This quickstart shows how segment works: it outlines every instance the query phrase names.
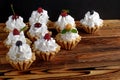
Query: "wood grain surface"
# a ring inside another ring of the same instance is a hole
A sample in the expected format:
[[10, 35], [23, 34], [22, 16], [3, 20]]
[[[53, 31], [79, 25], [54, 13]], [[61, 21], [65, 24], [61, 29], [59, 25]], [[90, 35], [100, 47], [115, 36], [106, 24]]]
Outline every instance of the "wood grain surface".
[[[45, 80], [43, 79], [50, 80], [120, 80], [120, 36], [120, 20], [104, 20], [104, 28], [103, 26], [100, 30], [93, 34], [88, 34], [84, 32], [85, 31], [81, 29], [81, 25], [78, 20], [76, 22], [79, 33], [82, 37], [82, 39], [76, 47], [72, 50], [66, 51], [68, 50], [61, 49], [61, 50], [55, 57], [52, 61], [47, 61], [49, 62], [41, 61], [38, 57], [37, 59], [28, 70], [24, 71], [18, 71], [16, 70], [6, 61], [5, 56], [8, 51], [8, 49], [4, 46], [3, 42], [6, 38], [8, 34], [9, 33], [4, 32], [3, 29], [5, 26], [4, 22], [0, 24], [0, 80], [4, 79], [7, 80], [17, 80], [36, 79], [40, 80], [38, 79]], [[57, 33], [54, 27], [53, 26], [54, 22], [51, 22], [49, 25], [49, 30], [52, 31], [53, 37], [57, 34]]]

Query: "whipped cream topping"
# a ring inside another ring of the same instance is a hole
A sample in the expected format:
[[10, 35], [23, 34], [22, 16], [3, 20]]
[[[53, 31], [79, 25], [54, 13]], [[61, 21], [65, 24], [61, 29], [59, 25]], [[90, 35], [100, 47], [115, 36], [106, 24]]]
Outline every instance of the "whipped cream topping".
[[62, 17], [61, 14], [56, 22], [56, 26], [57, 24], [59, 26], [61, 30], [63, 30], [67, 24], [72, 24], [70, 25], [75, 26], [75, 22], [73, 17], [69, 15], [68, 15], [64, 17]]
[[61, 34], [61, 38], [66, 41], [70, 41], [74, 40], [79, 37], [78, 31], [77, 33], [67, 32], [65, 34]]
[[43, 12], [39, 13], [38, 12], [37, 10], [32, 12], [31, 17], [30, 16], [29, 21], [30, 25], [37, 23], [35, 22], [43, 23], [47, 24], [49, 18], [48, 13], [47, 11], [43, 9]]
[[48, 33], [47, 27], [46, 24], [42, 23], [41, 27], [37, 28], [33, 25], [35, 24], [32, 25], [29, 31], [30, 35], [34, 37], [35, 36], [37, 36], [41, 38], [42, 37], [47, 33]]
[[34, 46], [35, 44], [35, 49], [37, 49], [43, 52], [47, 52], [56, 51], [56, 49], [58, 45], [52, 37], [50, 40], [40, 39], [39, 38], [36, 42], [35, 40]]
[[15, 19], [12, 19], [12, 14], [10, 17], [9, 15], [8, 21], [6, 23], [6, 28], [7, 28], [12, 31], [13, 31], [14, 27], [15, 28], [19, 30], [26, 26], [26, 25], [23, 21], [23, 19], [20, 15], [19, 18]]
[[13, 44], [11, 48], [10, 48], [8, 53], [6, 54], [10, 57], [9, 58], [15, 61], [22, 61], [26, 60], [31, 59], [32, 55], [32, 52], [30, 46], [27, 44], [23, 44], [20, 46], [19, 47], [14, 44], [14, 46]]
[[19, 40], [23, 42], [24, 43], [26, 43], [26, 39], [24, 35], [24, 32], [22, 31], [21, 30], [20, 35], [13, 35], [13, 32], [10, 32], [6, 40], [6, 44], [9, 45], [15, 44], [17, 40], [18, 41]]
[[98, 13], [94, 11], [93, 14], [92, 13], [91, 15], [89, 10], [85, 15], [84, 19], [81, 19], [80, 21], [81, 23], [90, 27], [98, 26], [102, 26], [103, 25], [103, 21], [104, 20], [100, 19], [100, 17]]

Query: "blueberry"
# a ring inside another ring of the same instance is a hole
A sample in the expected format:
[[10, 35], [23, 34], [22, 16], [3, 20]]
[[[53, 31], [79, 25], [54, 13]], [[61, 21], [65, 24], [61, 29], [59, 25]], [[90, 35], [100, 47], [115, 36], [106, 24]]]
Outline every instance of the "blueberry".
[[90, 15], [94, 14], [94, 10], [91, 10], [90, 13]]
[[22, 41], [17, 41], [16, 43], [16, 47], [17, 45], [18, 47], [22, 45]]

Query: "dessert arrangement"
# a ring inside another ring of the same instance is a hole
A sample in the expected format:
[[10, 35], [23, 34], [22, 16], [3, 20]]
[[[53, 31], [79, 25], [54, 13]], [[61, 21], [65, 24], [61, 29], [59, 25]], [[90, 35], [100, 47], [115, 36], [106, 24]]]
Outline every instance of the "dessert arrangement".
[[[55, 22], [53, 26], [56, 30], [59, 33], [54, 36], [56, 37], [52, 37], [52, 31], [51, 33], [48, 29], [49, 19], [48, 12], [42, 8], [41, 7], [34, 11], [33, 11], [29, 19], [29, 23], [28, 27], [23, 21], [23, 18], [15, 14], [9, 17], [6, 23], [6, 26], [4, 30], [9, 33], [7, 38], [4, 42], [5, 46], [10, 49], [6, 55], [6, 58], [9, 63], [16, 69], [21, 70], [27, 70], [30, 66], [36, 59], [36, 55], [37, 56], [42, 60], [45, 61], [49, 61], [53, 59], [57, 53], [58, 55], [59, 53], [59, 51], [63, 49], [67, 50], [71, 50], [77, 46], [81, 39], [81, 37], [78, 33], [74, 18], [70, 15], [69, 16], [68, 11], [64, 10], [63, 10], [59, 16], [57, 21]], [[82, 28], [88, 33], [93, 33], [103, 26], [103, 21], [100, 17], [98, 13], [94, 11], [88, 11], [85, 15], [84, 19], [81, 19], [80, 22], [82, 24]], [[12, 7], [13, 13], [14, 11]], [[27, 36], [25, 35], [23, 34], [27, 34]], [[27, 27], [29, 28], [26, 28]]]

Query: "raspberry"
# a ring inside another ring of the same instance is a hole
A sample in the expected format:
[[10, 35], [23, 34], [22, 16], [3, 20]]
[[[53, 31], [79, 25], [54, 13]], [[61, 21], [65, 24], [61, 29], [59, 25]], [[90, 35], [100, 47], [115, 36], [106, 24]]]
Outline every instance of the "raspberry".
[[15, 18], [15, 20], [19, 18], [19, 16], [15, 14], [16, 15], [12, 15], [12, 19], [14, 20]]
[[43, 10], [40, 6], [37, 11], [39, 12], [37, 13], [42, 13], [43, 11]]
[[37, 28], [41, 27], [42, 24], [38, 23], [36, 23], [33, 25]]
[[61, 15], [62, 17], [66, 17], [68, 15], [67, 12], [62, 12]]
[[49, 40], [51, 39], [51, 37], [49, 33], [46, 33], [44, 37], [44, 39]]
[[17, 41], [16, 43], [16, 47], [17, 45], [18, 47], [22, 45], [22, 41]]
[[21, 33], [15, 28], [13, 31], [13, 35], [19, 35]]

